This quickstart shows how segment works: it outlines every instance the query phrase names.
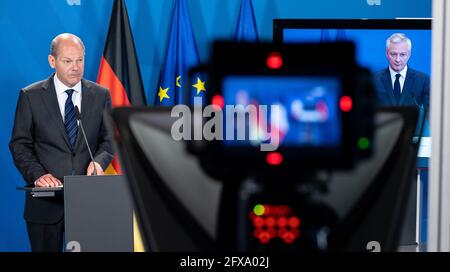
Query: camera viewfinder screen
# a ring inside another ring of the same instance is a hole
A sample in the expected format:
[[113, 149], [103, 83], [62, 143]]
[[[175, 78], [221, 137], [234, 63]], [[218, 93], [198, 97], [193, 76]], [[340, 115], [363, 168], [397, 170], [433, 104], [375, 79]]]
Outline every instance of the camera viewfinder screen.
[[280, 147], [317, 148], [322, 147], [327, 148], [339, 146], [342, 142], [341, 119], [341, 114], [339, 106], [339, 101], [341, 94], [341, 83], [339, 77], [327, 76], [244, 76], [240, 75], [224, 77], [222, 88], [225, 105], [223, 109], [225, 125], [224, 127], [225, 145], [232, 146], [256, 146], [262, 143], [273, 142], [274, 137], [278, 138]]

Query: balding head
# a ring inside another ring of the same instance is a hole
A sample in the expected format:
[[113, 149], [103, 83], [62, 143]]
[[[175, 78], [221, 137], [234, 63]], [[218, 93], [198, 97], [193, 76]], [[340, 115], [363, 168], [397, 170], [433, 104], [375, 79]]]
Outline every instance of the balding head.
[[71, 88], [81, 81], [84, 71], [84, 60], [85, 52], [83, 43], [80, 38], [72, 34], [67, 33], [63, 33], [54, 38], [51, 44], [51, 51], [48, 57], [49, 65], [56, 70], [56, 76], [62, 83]]
[[69, 33], [63, 33], [58, 35], [52, 40], [50, 48], [50, 55], [55, 56], [53, 57], [57, 58], [59, 48], [63, 45], [76, 45], [81, 47], [84, 53], [85, 48], [83, 43], [81, 39], [77, 36], [73, 34]]
[[395, 71], [399, 73], [406, 67], [408, 62], [411, 55], [412, 44], [410, 39], [406, 35], [402, 33], [394, 33], [387, 39], [386, 44], [386, 55], [389, 62], [390, 67]]
[[403, 43], [403, 42], [407, 44], [407, 48], [410, 53], [412, 48], [412, 43], [411, 41], [405, 34], [401, 33], [393, 33], [386, 41], [386, 49], [388, 50], [390, 45], [393, 44], [398, 44]]

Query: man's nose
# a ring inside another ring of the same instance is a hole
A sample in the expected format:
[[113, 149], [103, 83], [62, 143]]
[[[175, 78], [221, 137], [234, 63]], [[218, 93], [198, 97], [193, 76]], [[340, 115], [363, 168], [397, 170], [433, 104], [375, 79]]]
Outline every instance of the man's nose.
[[74, 62], [72, 66], [72, 70], [77, 71], [78, 71], [80, 67], [78, 63], [76, 62]]

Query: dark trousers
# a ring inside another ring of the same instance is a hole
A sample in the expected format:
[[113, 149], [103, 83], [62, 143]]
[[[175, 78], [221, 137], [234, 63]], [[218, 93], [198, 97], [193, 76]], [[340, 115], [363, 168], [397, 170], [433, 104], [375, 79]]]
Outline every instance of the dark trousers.
[[64, 220], [62, 220], [55, 224], [39, 224], [27, 222], [28, 235], [31, 247], [32, 252], [63, 252], [63, 242], [64, 224]]

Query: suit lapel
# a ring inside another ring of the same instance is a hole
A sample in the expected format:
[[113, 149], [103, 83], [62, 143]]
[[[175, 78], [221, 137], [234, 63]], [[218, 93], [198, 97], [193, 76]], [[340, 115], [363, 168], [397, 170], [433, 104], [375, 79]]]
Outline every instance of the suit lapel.
[[400, 105], [410, 104], [412, 103], [407, 101], [411, 100], [411, 96], [412, 98], [411, 92], [413, 88], [415, 79], [415, 72], [410, 69], [409, 68], [405, 79], [404, 85], [402, 90], [402, 94], [400, 100]]
[[388, 97], [392, 105], [397, 105], [398, 102], [395, 97], [393, 91], [392, 84], [392, 80], [391, 80], [389, 68], [387, 68], [384, 72], [382, 77], [382, 81]]
[[70, 149], [70, 144], [65, 129], [63, 121], [59, 107], [58, 101], [54, 84], [53, 79], [54, 73], [47, 81], [44, 85], [44, 91], [42, 95], [43, 104], [44, 104], [49, 112], [53, 122], [56, 126], [62, 135], [64, 140]]
[[[93, 108], [95, 96], [94, 96], [91, 84], [90, 84], [83, 79], [82, 82], [82, 86], [81, 97], [82, 95], [81, 104], [81, 120], [85, 129], [86, 129], [87, 125], [89, 122], [89, 117], [91, 114], [93, 110]], [[77, 149], [82, 141], [83, 141], [83, 137], [82, 132], [80, 127], [79, 129], [75, 145], [75, 149]]]

